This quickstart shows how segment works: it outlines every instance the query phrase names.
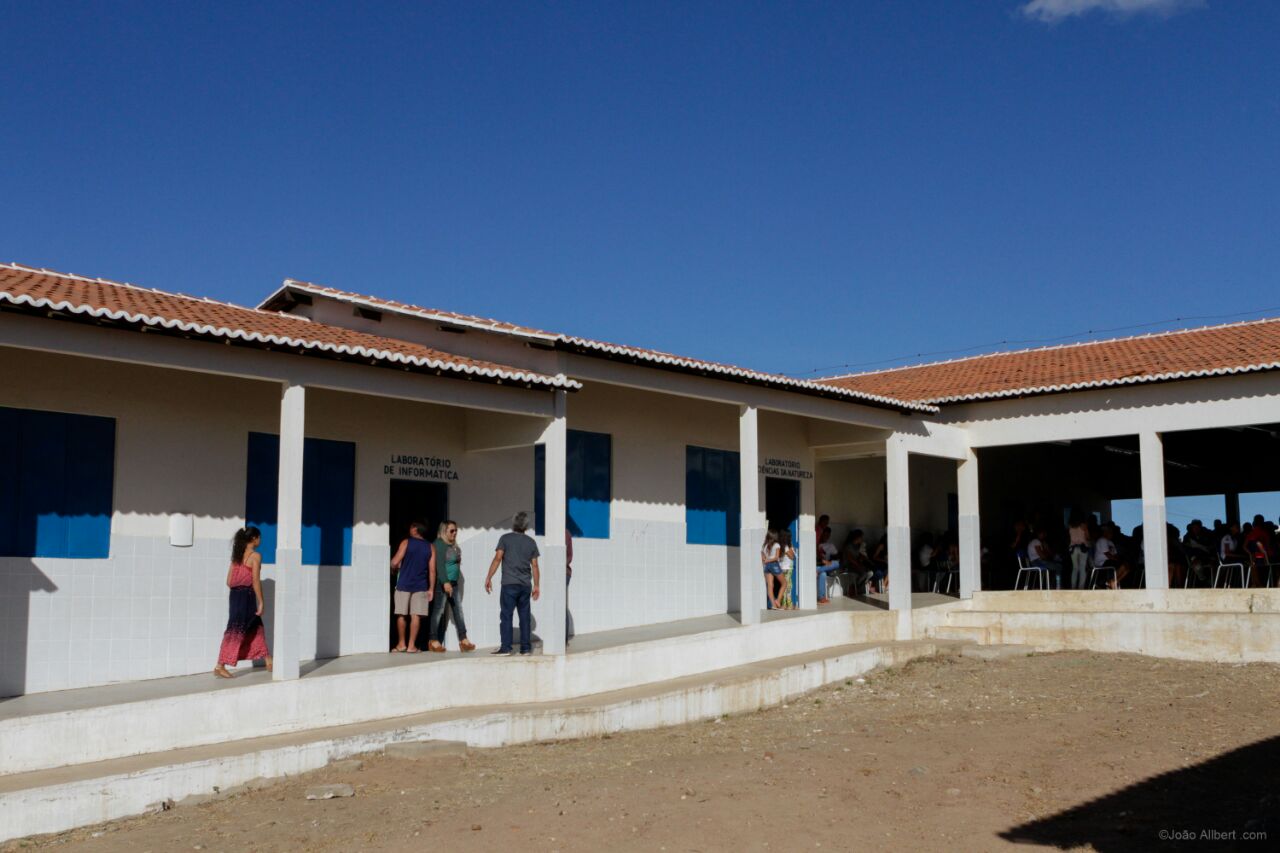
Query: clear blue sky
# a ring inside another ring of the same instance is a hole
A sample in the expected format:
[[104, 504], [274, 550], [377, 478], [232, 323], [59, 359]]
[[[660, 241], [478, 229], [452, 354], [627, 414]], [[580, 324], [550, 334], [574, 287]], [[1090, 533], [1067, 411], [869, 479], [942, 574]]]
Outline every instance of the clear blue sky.
[[1191, 316], [1280, 310], [1280, 4], [1269, 0], [1032, 0], [800, 3], [317, 4], [0, 2], [4, 46], [0, 56], [0, 175], [7, 192], [0, 218], [0, 258], [254, 304], [286, 276], [568, 332], [789, 372]]

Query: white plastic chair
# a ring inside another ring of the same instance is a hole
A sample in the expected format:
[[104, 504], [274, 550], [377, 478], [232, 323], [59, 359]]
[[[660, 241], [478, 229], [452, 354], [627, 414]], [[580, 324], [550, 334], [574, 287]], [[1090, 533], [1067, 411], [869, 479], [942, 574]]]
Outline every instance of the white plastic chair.
[[942, 579], [945, 575], [946, 581], [946, 585], [945, 594], [951, 594], [953, 579], [958, 578], [958, 567], [948, 560], [939, 564], [940, 568], [934, 572], [933, 592], [936, 593], [942, 592]]
[[[1048, 569], [1030, 565], [1029, 560], [1020, 554], [1017, 557], [1019, 568], [1018, 574], [1015, 580], [1015, 591], [1019, 588], [1024, 573], [1032, 573], [1038, 576], [1041, 591], [1048, 588], [1048, 577], [1049, 573]], [[1030, 578], [1028, 578], [1025, 589], [1030, 590]]]
[[1098, 566], [1094, 565], [1091, 569], [1088, 586], [1091, 589], [1097, 589], [1097, 577], [1100, 572], [1111, 572], [1113, 581], [1117, 581], [1118, 588], [1118, 574], [1117, 567], [1113, 566]]
[[1218, 588], [1220, 578], [1223, 583], [1223, 589], [1231, 586], [1231, 573], [1238, 570], [1240, 574], [1240, 585], [1242, 589], [1248, 586], [1251, 570], [1244, 562], [1224, 563], [1219, 556], [1219, 562], [1214, 574], [1213, 588]]

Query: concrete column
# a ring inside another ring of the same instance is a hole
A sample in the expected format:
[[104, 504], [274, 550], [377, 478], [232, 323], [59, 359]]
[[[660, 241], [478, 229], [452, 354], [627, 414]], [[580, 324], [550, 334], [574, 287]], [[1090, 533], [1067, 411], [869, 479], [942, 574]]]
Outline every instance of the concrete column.
[[[816, 508], [815, 481], [811, 478], [801, 480], [800, 501], [801, 505], [798, 526], [797, 559], [795, 569], [796, 582], [799, 588], [798, 606], [803, 609], [817, 609], [817, 601]], [[802, 458], [802, 467], [804, 471], [813, 472], [815, 466], [813, 451], [807, 449]]]
[[959, 586], [961, 599], [972, 599], [973, 592], [981, 589], [981, 556], [979, 502], [979, 472], [976, 450], [969, 448], [966, 459], [958, 463], [957, 469], [959, 524]]
[[911, 567], [912, 563], [909, 498], [909, 456], [906, 446], [898, 436], [891, 436], [886, 442], [887, 506], [887, 539], [889, 563], [889, 605], [891, 610], [899, 611], [908, 615], [911, 607]]
[[740, 561], [739, 584], [740, 620], [745, 626], [761, 622], [765, 599], [762, 566], [760, 560], [760, 549], [764, 539], [766, 523], [760, 506], [759, 445], [759, 427], [758, 408], [741, 405], [739, 420], [740, 488]]
[[303, 589], [301, 528], [302, 523], [303, 468], [305, 433], [305, 387], [285, 382], [282, 392], [280, 423], [277, 529], [276, 570], [274, 609], [273, 652], [274, 663], [273, 680], [297, 679], [300, 674], [300, 629]]
[[567, 461], [567, 394], [563, 389], [554, 392], [555, 412], [542, 437], [545, 448], [544, 544], [540, 549], [540, 600], [537, 604], [538, 630], [544, 654], [563, 655], [566, 648], [566, 615], [567, 607], [565, 534], [567, 498], [566, 483]]
[[1143, 512], [1145, 570], [1145, 585], [1147, 589], [1168, 589], [1168, 549], [1167, 544], [1163, 444], [1161, 434], [1154, 432], [1143, 432], [1139, 434], [1140, 444], [1140, 459]]

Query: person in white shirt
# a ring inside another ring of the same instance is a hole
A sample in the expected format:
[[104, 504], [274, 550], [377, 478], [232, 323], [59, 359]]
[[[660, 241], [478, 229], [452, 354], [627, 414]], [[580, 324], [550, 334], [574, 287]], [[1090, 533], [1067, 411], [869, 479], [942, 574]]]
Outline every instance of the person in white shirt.
[[935, 555], [934, 539], [932, 533], [925, 533], [922, 538], [922, 543], [917, 553], [918, 557], [917, 569], [914, 573], [913, 584], [915, 589], [923, 591], [928, 589], [930, 576], [933, 570], [932, 564]]
[[1116, 533], [1114, 525], [1109, 524], [1104, 526], [1094, 545], [1094, 556], [1093, 561], [1095, 568], [1104, 569], [1115, 569], [1113, 578], [1107, 581], [1108, 587], [1114, 589], [1118, 588], [1120, 580], [1126, 576], [1127, 568], [1120, 559], [1119, 555], [1112, 540]]
[[829, 527], [819, 528], [817, 552], [818, 561], [817, 572], [817, 579], [818, 605], [830, 603], [827, 593], [828, 587], [828, 575], [839, 570], [838, 550], [830, 541], [831, 532]]
[[1041, 527], [1036, 530], [1035, 536], [1028, 545], [1028, 564], [1034, 568], [1049, 571], [1054, 575], [1056, 589], [1061, 590], [1062, 563], [1054, 557], [1054, 553], [1048, 544], [1046, 528]]
[[1237, 523], [1231, 523], [1219, 543], [1219, 555], [1221, 563], [1245, 563], [1245, 556], [1239, 548], [1240, 525]]
[[1087, 578], [1087, 569], [1090, 557], [1090, 543], [1089, 526], [1087, 517], [1079, 517], [1069, 526], [1069, 553], [1072, 566], [1071, 583], [1072, 589], [1084, 589]]
[[761, 549], [761, 559], [766, 587], [767, 605], [773, 609], [782, 609], [778, 599], [778, 586], [782, 572], [780, 563], [781, 555], [781, 549], [777, 530], [769, 529]]

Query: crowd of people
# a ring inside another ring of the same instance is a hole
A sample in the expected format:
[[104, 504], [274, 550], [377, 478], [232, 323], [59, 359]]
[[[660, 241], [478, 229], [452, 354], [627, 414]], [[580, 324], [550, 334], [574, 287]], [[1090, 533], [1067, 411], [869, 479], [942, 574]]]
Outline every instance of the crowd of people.
[[[1009, 547], [1011, 571], [1031, 569], [1044, 573], [1053, 588], [1083, 589], [1100, 585], [1112, 588], [1144, 586], [1146, 573], [1143, 524], [1137, 525], [1128, 536], [1112, 521], [1099, 522], [1093, 515], [1076, 515], [1063, 527], [1017, 520]], [[1195, 518], [1182, 531], [1174, 524], [1166, 524], [1168, 561], [1167, 576], [1170, 587], [1226, 585], [1234, 579], [1244, 586], [1269, 586], [1273, 580], [1272, 566], [1280, 561], [1280, 540], [1277, 536], [1277, 524], [1259, 515], [1244, 524], [1215, 520], [1212, 528]], [[1031, 577], [1022, 572], [1014, 576], [1014, 586], [1032, 584]]]
[[[427, 651], [443, 653], [448, 621], [445, 608], [451, 613], [461, 652], [471, 652], [477, 647], [469, 640], [462, 605], [462, 554], [456, 521], [446, 520], [439, 524], [434, 541], [428, 539], [429, 529], [423, 522], [413, 522], [389, 563], [396, 580], [393, 598], [397, 641], [390, 652], [408, 654], [420, 652], [418, 642], [424, 616], [427, 620]], [[213, 673], [220, 678], [234, 677], [226, 668], [242, 661], [265, 660], [267, 670], [273, 668], [263, 625], [264, 600], [261, 579], [260, 531], [251, 525], [235, 532], [226, 583], [229, 589], [229, 618]], [[532, 626], [531, 603], [540, 596], [539, 548], [529, 532], [530, 513], [520, 512], [513, 517], [512, 528], [499, 539], [484, 584], [486, 593], [493, 593], [493, 577], [500, 571], [500, 646], [491, 654], [506, 656], [514, 654], [514, 617], [519, 616], [519, 655], [532, 654]], [[566, 529], [566, 587], [572, 577], [573, 541]], [[566, 611], [566, 642], [571, 636], [571, 619]]]

